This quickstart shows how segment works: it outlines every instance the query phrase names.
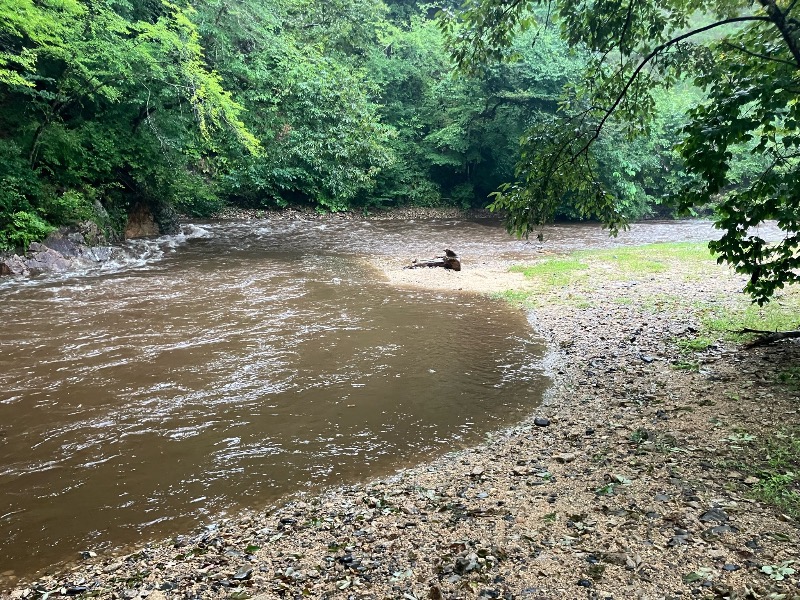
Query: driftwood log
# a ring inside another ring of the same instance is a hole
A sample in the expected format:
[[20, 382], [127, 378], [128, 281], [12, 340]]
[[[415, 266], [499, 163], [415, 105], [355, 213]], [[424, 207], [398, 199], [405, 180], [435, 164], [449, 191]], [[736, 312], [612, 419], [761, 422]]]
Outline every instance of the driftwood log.
[[440, 267], [446, 269], [457, 271], [461, 271], [461, 263], [457, 254], [448, 248], [443, 251], [445, 252], [444, 256], [439, 256], [432, 259], [428, 259], [424, 260], [414, 259], [410, 265], [403, 268], [407, 269], [422, 268], [429, 268]]

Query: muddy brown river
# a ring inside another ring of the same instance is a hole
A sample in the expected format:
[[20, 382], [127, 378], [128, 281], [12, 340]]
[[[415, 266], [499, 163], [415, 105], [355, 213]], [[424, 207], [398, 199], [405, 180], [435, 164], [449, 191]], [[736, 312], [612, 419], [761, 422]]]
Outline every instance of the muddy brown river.
[[359, 222], [225, 222], [187, 226], [183, 235], [129, 244], [127, 260], [89, 273], [0, 283], [0, 575], [30, 576], [56, 562], [72, 559], [82, 550], [102, 551], [187, 530], [242, 507], [262, 507], [293, 493], [386, 474], [430, 456], [478, 442], [486, 433], [522, 419], [536, 406], [549, 382], [542, 368], [544, 349], [523, 314], [498, 301], [476, 296], [397, 289], [385, 283], [378, 265], [387, 257], [427, 257], [448, 246], [458, 250], [467, 266], [471, 256], [535, 259], [542, 249], [553, 251], [661, 241], [706, 240], [714, 235], [708, 223], [646, 223], [613, 240], [597, 227], [571, 225], [548, 229], [544, 245], [510, 239], [497, 222]]

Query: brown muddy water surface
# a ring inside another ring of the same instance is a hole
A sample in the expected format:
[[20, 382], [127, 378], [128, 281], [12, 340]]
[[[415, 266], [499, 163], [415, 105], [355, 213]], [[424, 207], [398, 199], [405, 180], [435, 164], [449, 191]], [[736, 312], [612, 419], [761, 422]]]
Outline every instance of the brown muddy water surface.
[[471, 257], [533, 259], [541, 252], [663, 241], [708, 239], [714, 234], [707, 223], [647, 223], [612, 241], [597, 227], [564, 226], [548, 229], [546, 245], [512, 240], [496, 222], [360, 222], [334, 221], [226, 222], [187, 226], [183, 235], [129, 244], [129, 260], [96, 272], [0, 284], [3, 327], [0, 331], [0, 574], [29, 576], [54, 563], [75, 558], [80, 550], [104, 550], [187, 530], [242, 507], [262, 507], [294, 492], [386, 474], [435, 454], [477, 442], [488, 432], [522, 419], [537, 405], [548, 382], [542, 364], [544, 349], [522, 314], [502, 303], [477, 296], [394, 289], [386, 284], [377, 265], [387, 258], [431, 257], [447, 245], [459, 251], [467, 269]]

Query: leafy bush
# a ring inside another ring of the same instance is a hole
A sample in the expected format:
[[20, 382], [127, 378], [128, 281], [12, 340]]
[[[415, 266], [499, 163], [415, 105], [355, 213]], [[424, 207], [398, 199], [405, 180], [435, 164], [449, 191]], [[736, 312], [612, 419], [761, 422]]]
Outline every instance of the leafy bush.
[[81, 221], [92, 220], [96, 217], [93, 202], [80, 192], [73, 190], [69, 190], [58, 196], [51, 196], [43, 201], [41, 209], [49, 222], [58, 225], [70, 225]]
[[43, 240], [48, 234], [52, 232], [55, 228], [47, 223], [34, 213], [19, 211], [10, 215], [10, 219], [5, 223], [0, 222], [0, 249], [7, 250], [14, 250], [20, 248], [26, 248], [31, 242]]

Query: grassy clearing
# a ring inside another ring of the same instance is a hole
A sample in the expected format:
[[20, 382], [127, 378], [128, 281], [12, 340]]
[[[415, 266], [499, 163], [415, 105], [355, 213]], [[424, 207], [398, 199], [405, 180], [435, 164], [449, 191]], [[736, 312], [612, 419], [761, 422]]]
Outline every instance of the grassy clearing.
[[628, 276], [633, 275], [650, 275], [665, 272], [670, 269], [672, 265], [692, 263], [699, 266], [705, 263], [711, 265], [715, 262], [711, 255], [706, 243], [687, 243], [663, 243], [632, 247], [624, 247], [594, 251], [581, 251], [574, 254], [575, 258], [600, 262], [612, 267], [621, 274]]
[[700, 321], [701, 327], [694, 338], [678, 341], [681, 351], [687, 355], [705, 350], [719, 340], [742, 342], [752, 339], [753, 335], [743, 335], [735, 332], [747, 328], [774, 331], [800, 328], [800, 289], [780, 292], [773, 301], [762, 307], [750, 303], [746, 296], [732, 295], [720, 298], [715, 302], [697, 302], [689, 304], [686, 298], [665, 294], [642, 295], [635, 284], [648, 277], [652, 278], [667, 272], [676, 273], [701, 285], [702, 279], [711, 274], [718, 268], [705, 243], [662, 243], [639, 246], [575, 252], [571, 255], [548, 258], [531, 265], [512, 267], [512, 272], [522, 273], [529, 281], [530, 289], [509, 291], [496, 296], [530, 308], [554, 303], [570, 305], [582, 309], [592, 306], [586, 295], [598, 286], [617, 283], [623, 286], [630, 283], [629, 291], [620, 289], [620, 294], [611, 300], [618, 306], [637, 306], [653, 312], [689, 312]]
[[512, 267], [511, 272], [521, 272], [539, 287], [548, 290], [587, 283], [600, 279], [607, 281], [624, 281], [636, 276], [653, 275], [665, 272], [677, 264], [685, 265], [689, 263], [699, 266], [703, 264], [713, 265], [714, 262], [705, 243], [661, 243], [651, 245], [576, 252], [568, 256], [545, 259], [532, 265]]
[[[643, 246], [614, 248], [601, 250], [579, 251], [567, 256], [559, 256], [545, 259], [529, 265], [511, 267], [511, 271], [524, 274], [532, 289], [525, 291], [516, 290], [498, 294], [497, 297], [528, 307], [534, 307], [553, 302], [573, 305], [578, 308], [586, 308], [592, 305], [583, 295], [597, 285], [618, 282], [628, 282], [644, 277], [652, 277], [676, 267], [690, 265], [691, 275], [695, 276], [697, 271], [702, 271], [704, 266], [713, 267], [715, 263], [705, 243], [662, 243]], [[637, 302], [634, 295], [620, 295], [615, 301], [618, 305], [631, 305]]]

